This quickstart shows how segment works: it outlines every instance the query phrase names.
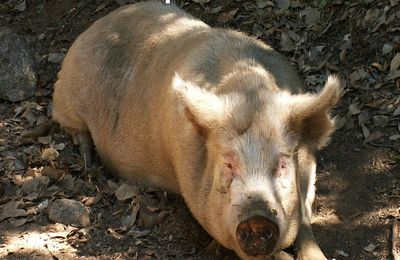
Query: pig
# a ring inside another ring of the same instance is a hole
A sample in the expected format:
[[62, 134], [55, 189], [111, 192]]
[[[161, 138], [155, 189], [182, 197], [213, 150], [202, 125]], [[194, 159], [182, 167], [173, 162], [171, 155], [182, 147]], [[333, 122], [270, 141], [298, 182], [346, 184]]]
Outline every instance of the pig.
[[315, 191], [314, 187], [316, 166], [315, 151], [325, 146], [334, 130], [334, 122], [331, 111], [340, 99], [342, 87], [338, 76], [329, 76], [321, 92], [313, 94], [303, 93], [303, 82], [287, 60], [283, 56], [261, 41], [234, 30], [212, 28], [175, 6], [152, 1], [147, 1], [121, 7], [97, 21], [75, 40], [64, 59], [55, 87], [53, 98], [53, 117], [73, 138], [80, 148], [87, 165], [91, 163], [91, 148], [93, 144], [104, 165], [113, 173], [128, 180], [152, 185], [178, 193], [183, 197], [191, 212], [204, 229], [223, 246], [234, 251], [243, 259], [286, 259], [290, 256], [282, 250], [295, 243], [299, 259], [326, 259], [316, 242], [311, 227], [312, 207]]

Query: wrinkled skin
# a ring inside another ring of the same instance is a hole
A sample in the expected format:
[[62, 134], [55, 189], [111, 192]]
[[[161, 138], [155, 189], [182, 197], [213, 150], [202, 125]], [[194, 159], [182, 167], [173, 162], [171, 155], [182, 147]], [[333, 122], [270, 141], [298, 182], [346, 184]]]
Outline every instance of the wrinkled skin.
[[91, 161], [91, 143], [93, 142], [105, 165], [120, 176], [133, 181], [148, 183], [179, 193], [183, 196], [194, 217], [222, 245], [233, 250], [243, 259], [289, 259], [289, 255], [281, 251], [295, 241], [300, 259], [325, 259], [314, 238], [311, 227], [311, 205], [314, 198], [315, 164], [314, 151], [326, 145], [333, 130], [333, 123], [329, 114], [332, 107], [338, 102], [341, 88], [337, 77], [330, 77], [321, 93], [314, 95], [302, 94], [302, 82], [286, 60], [264, 43], [234, 31], [212, 28], [175, 7], [155, 2], [146, 2], [120, 8], [95, 23], [76, 40], [67, 54], [55, 85], [53, 118], [64, 128], [74, 136], [87, 163]]

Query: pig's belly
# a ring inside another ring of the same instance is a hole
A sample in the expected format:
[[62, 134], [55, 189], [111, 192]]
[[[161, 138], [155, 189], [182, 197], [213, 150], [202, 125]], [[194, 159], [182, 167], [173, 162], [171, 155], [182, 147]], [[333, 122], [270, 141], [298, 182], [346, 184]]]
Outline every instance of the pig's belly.
[[118, 133], [113, 135], [96, 135], [96, 133], [92, 133], [92, 135], [97, 151], [101, 158], [104, 165], [112, 174], [123, 178], [131, 182], [135, 182], [153, 185], [154, 186], [167, 189], [174, 192], [179, 193], [179, 188], [175, 173], [172, 165], [165, 154], [164, 154], [158, 149], [153, 148], [142, 138], [140, 134], [135, 135], [131, 134], [127, 136], [119, 136]]

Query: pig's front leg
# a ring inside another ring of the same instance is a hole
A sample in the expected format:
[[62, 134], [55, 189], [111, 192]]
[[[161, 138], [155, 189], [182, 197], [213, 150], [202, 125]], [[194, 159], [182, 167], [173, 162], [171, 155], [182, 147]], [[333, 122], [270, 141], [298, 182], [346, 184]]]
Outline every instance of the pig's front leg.
[[313, 233], [311, 224], [312, 210], [312, 204], [314, 200], [315, 194], [316, 163], [313, 153], [306, 147], [300, 147], [298, 154], [298, 169], [300, 185], [301, 207], [301, 224], [296, 241], [297, 253], [297, 259], [308, 260], [322, 260], [326, 258], [319, 247], [316, 241]]
[[283, 251], [279, 251], [281, 252], [277, 252], [273, 257], [269, 258], [269, 260], [294, 260], [294, 258], [289, 254]]

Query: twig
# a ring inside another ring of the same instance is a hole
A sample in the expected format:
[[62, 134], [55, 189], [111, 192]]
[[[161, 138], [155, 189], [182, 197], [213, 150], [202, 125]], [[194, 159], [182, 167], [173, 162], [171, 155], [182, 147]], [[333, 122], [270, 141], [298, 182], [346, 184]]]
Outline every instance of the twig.
[[366, 142], [372, 146], [378, 147], [389, 148], [398, 149], [399, 147], [398, 145], [394, 145], [386, 144], [371, 142]]
[[392, 244], [391, 246], [393, 258], [395, 260], [400, 260], [400, 256], [398, 252], [397, 251], [397, 244], [399, 237], [399, 227], [398, 220], [395, 218], [392, 219], [391, 236], [391, 240]]

